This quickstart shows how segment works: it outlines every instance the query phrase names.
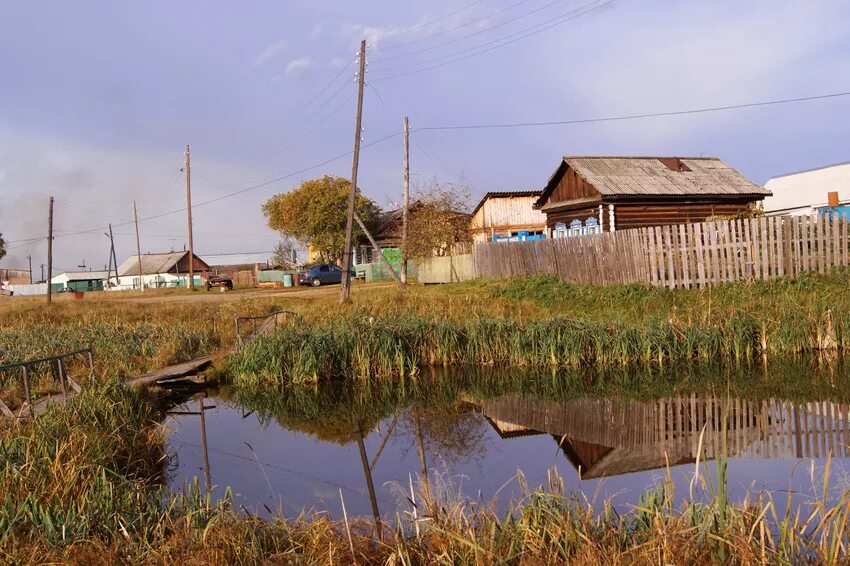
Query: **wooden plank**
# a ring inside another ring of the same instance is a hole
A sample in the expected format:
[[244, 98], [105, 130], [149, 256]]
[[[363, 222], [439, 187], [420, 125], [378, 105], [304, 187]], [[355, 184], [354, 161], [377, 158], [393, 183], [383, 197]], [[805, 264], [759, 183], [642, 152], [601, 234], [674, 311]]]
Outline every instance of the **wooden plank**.
[[706, 286], [706, 270], [703, 246], [703, 238], [702, 223], [698, 223], [693, 226], [695, 247], [696, 251], [696, 261], [698, 278], [700, 287], [703, 288]]
[[657, 259], [657, 248], [655, 238], [655, 230], [652, 228], [645, 228], [645, 236], [649, 255], [650, 273], [650, 281], [653, 285], [658, 286], [660, 281], [659, 277]]
[[776, 267], [777, 267], [776, 252], [775, 217], [772, 216], [767, 218], [768, 250], [768, 271], [770, 275], [770, 278], [776, 278], [777, 274]]
[[127, 385], [136, 386], [153, 384], [159, 381], [180, 377], [195, 373], [205, 368], [211, 364], [212, 360], [212, 356], [206, 356], [178, 364], [177, 364], [152, 372], [147, 373], [127, 380]]
[[722, 221], [717, 223], [718, 225], [718, 232], [720, 236], [720, 240], [721, 276], [724, 282], [730, 282], [732, 279], [732, 260], [731, 255], [729, 221]]
[[691, 288], [691, 279], [690, 262], [688, 250], [690, 243], [686, 233], [687, 231], [686, 225], [679, 225], [678, 229], [679, 235], [679, 243], [681, 264], [682, 284], [686, 288]]
[[770, 257], [769, 243], [767, 231], [767, 222], [765, 218], [759, 218], [760, 244], [760, 252], [761, 274], [761, 278], [765, 280], [769, 279], [770, 277], [769, 263]]
[[750, 219], [745, 219], [742, 221], [743, 233], [743, 249], [744, 271], [744, 279], [749, 280], [753, 278], [752, 261], [752, 243], [750, 229]]
[[841, 265], [841, 258], [842, 258], [840, 241], [841, 241], [840, 225], [841, 223], [837, 217], [831, 218], [832, 232], [832, 241], [831, 245], [832, 251], [832, 259], [831, 263], [832, 267], [837, 267]]
[[822, 241], [822, 224], [819, 217], [813, 217], [814, 231], [814, 246], [816, 250], [816, 254], [817, 270], [819, 274], [824, 274], [824, 251]]

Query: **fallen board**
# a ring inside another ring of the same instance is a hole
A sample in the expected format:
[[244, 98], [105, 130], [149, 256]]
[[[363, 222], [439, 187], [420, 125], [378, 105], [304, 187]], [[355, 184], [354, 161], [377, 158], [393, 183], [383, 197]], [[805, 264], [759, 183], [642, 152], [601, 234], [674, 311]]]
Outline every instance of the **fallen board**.
[[152, 385], [165, 380], [172, 380], [194, 374], [210, 365], [212, 361], [212, 356], [205, 356], [203, 357], [167, 367], [162, 369], [129, 379], [127, 383], [131, 386]]

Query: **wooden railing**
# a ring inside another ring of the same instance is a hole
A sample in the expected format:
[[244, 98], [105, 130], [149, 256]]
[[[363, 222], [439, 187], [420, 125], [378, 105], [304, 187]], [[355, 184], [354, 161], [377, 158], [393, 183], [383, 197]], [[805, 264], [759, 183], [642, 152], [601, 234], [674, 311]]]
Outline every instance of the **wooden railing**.
[[62, 396], [62, 400], [67, 400], [70, 394], [80, 393], [81, 387], [66, 371], [68, 360], [77, 357], [83, 357], [87, 360], [91, 377], [94, 371], [94, 363], [92, 350], [88, 348], [67, 353], [0, 366], [0, 374], [20, 374], [24, 391], [25, 403], [18, 412], [18, 416], [7, 407], [0, 399], [0, 414], [10, 418], [15, 419], [25, 416], [24, 412], [25, 408], [29, 416], [34, 416], [34, 405], [31, 379], [32, 367], [44, 364], [49, 364], [54, 380], [59, 382]]

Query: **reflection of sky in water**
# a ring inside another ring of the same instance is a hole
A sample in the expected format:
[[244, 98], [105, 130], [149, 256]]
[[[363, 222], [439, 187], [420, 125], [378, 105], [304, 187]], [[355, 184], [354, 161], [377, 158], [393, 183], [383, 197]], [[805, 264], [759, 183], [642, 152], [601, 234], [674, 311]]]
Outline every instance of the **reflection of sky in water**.
[[[263, 516], [282, 507], [285, 515], [292, 518], [305, 508], [328, 512], [335, 518], [341, 517], [340, 492], [341, 488], [349, 516], [367, 516], [372, 514], [357, 442], [342, 445], [318, 440], [313, 436], [282, 428], [274, 421], [262, 427], [254, 414], [242, 419], [242, 409], [229, 407], [218, 399], [207, 400], [218, 407], [205, 412], [212, 477], [217, 497], [230, 485], [238, 505]], [[522, 495], [515, 475], [521, 470], [529, 487], [547, 485], [547, 472], [556, 466], [566, 489], [598, 503], [610, 499], [619, 510], [627, 510], [641, 495], [665, 480], [666, 469], [652, 469], [595, 479], [582, 480], [551, 434], [541, 434], [502, 438], [480, 412], [467, 415], [463, 422], [463, 439], [472, 439], [444, 457], [440, 448], [426, 433], [425, 447], [432, 488], [439, 493], [461, 494], [468, 499], [487, 501], [497, 499], [502, 510], [507, 502]], [[744, 456], [728, 460], [730, 500], [739, 501], [758, 490], [771, 490], [778, 514], [784, 513], [789, 488], [798, 502], [821, 497], [826, 459], [762, 458]], [[414, 420], [403, 414], [372, 471], [380, 512], [391, 520], [397, 512], [408, 511], [409, 477], [416, 481], [420, 471]], [[178, 489], [193, 477], [203, 478], [199, 417], [195, 416], [170, 417], [170, 453], [176, 456], [177, 467], [172, 476], [172, 487]], [[690, 499], [689, 489], [696, 465], [691, 463], [670, 467], [678, 502]], [[829, 492], [835, 496], [850, 485], [850, 459], [833, 458]], [[717, 466], [713, 459], [699, 464], [704, 485], [695, 489], [697, 497], [709, 495], [708, 479], [716, 488]], [[364, 442], [370, 460], [380, 447], [392, 419], [383, 420], [378, 431], [370, 431]]]

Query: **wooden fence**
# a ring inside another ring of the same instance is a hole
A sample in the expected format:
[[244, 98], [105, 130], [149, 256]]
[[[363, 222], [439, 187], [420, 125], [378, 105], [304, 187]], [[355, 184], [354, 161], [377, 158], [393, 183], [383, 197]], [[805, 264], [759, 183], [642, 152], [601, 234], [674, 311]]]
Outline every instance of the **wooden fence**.
[[466, 281], [476, 278], [473, 262], [473, 254], [464, 254], [462, 255], [455, 255], [429, 258], [418, 262], [418, 273], [417, 278], [418, 282], [425, 284], [436, 283], [448, 283]]
[[603, 285], [638, 282], [673, 288], [705, 287], [729, 282], [792, 276], [807, 272], [826, 273], [834, 267], [850, 265], [850, 222], [822, 216], [769, 217], [645, 228], [577, 237], [530, 242], [486, 243], [476, 245], [472, 254], [472, 269], [467, 278], [519, 277], [550, 273], [565, 281]]

